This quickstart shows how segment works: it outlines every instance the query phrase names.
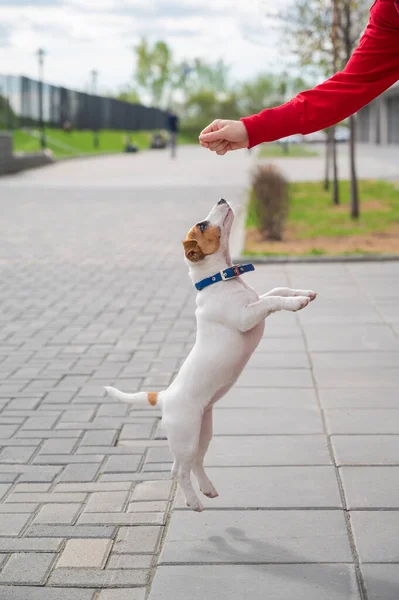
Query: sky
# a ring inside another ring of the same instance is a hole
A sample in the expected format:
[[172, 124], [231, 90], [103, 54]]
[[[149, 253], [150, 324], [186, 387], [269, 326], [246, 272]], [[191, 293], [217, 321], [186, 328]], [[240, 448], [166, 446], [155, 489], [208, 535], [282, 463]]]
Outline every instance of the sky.
[[[45, 48], [45, 80], [51, 83], [80, 90], [88, 90], [91, 69], [98, 70], [98, 88], [100, 93], [115, 92], [127, 86], [132, 80], [135, 65], [134, 48], [143, 36], [152, 42], [161, 39], [169, 44], [177, 61], [191, 60], [197, 56], [212, 63], [221, 57], [231, 68], [231, 78], [236, 81], [248, 79], [260, 72], [280, 72], [285, 68], [278, 43], [279, 35], [268, 15], [276, 5], [275, 0], [0, 0], [0, 72], [4, 74], [22, 74], [36, 78], [38, 70], [36, 52], [39, 47]], [[278, 0], [279, 7], [290, 0]]]

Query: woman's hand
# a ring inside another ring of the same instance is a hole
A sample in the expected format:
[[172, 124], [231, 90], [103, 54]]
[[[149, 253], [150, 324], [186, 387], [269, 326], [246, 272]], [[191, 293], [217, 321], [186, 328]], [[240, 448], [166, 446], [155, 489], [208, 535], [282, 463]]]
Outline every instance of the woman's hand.
[[245, 126], [241, 121], [216, 119], [201, 132], [199, 138], [199, 142], [203, 147], [215, 152], [219, 155], [224, 155], [229, 151], [241, 149], [248, 147], [248, 135]]

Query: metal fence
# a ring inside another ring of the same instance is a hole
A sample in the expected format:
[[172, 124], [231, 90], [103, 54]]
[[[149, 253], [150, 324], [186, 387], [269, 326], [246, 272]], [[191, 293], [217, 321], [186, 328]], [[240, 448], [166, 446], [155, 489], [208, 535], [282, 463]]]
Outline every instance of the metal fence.
[[0, 75], [0, 128], [9, 130], [19, 127], [40, 126], [40, 99], [42, 90], [42, 109], [43, 121], [47, 126], [62, 127], [69, 121], [74, 129], [90, 129], [95, 130], [106, 129], [130, 131], [164, 129], [167, 125], [167, 116], [165, 112], [157, 109], [129, 103], [112, 98], [103, 97], [70, 90], [66, 88], [43, 84], [38, 81], [22, 76]]

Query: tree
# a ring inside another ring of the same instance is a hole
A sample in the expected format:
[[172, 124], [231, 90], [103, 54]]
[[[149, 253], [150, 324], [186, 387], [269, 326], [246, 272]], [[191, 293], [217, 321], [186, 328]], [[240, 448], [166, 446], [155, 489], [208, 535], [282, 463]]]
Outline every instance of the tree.
[[136, 48], [137, 63], [136, 74], [135, 78], [138, 84], [150, 98], [151, 103], [155, 106], [161, 106], [166, 90], [167, 86], [170, 81], [172, 72], [174, 71], [174, 66], [171, 52], [167, 44], [162, 41], [158, 41], [151, 47], [144, 37]]
[[117, 99], [134, 104], [140, 104], [140, 98], [138, 92], [132, 88], [127, 88], [123, 90], [117, 95]]
[[[294, 44], [294, 52], [299, 57], [300, 65], [316, 64], [323, 73], [327, 76], [342, 69], [349, 59], [363, 30], [370, 4], [364, 0], [294, 0], [289, 12], [283, 14], [278, 17], [286, 23], [286, 30]], [[359, 215], [355, 159], [355, 118], [351, 116], [350, 123], [351, 130], [350, 151], [351, 177], [351, 214], [354, 219]], [[330, 131], [329, 136], [331, 147], [326, 156], [332, 156], [334, 168], [334, 203], [338, 202], [338, 177], [334, 146], [335, 142], [335, 135]]]

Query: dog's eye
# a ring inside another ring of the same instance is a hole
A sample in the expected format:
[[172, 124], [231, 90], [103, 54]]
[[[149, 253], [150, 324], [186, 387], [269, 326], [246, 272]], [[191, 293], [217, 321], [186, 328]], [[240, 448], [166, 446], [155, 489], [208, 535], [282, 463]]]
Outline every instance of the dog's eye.
[[204, 232], [207, 228], [209, 224], [207, 221], [203, 221], [205, 222], [198, 223], [197, 226], [199, 227], [201, 232]]

